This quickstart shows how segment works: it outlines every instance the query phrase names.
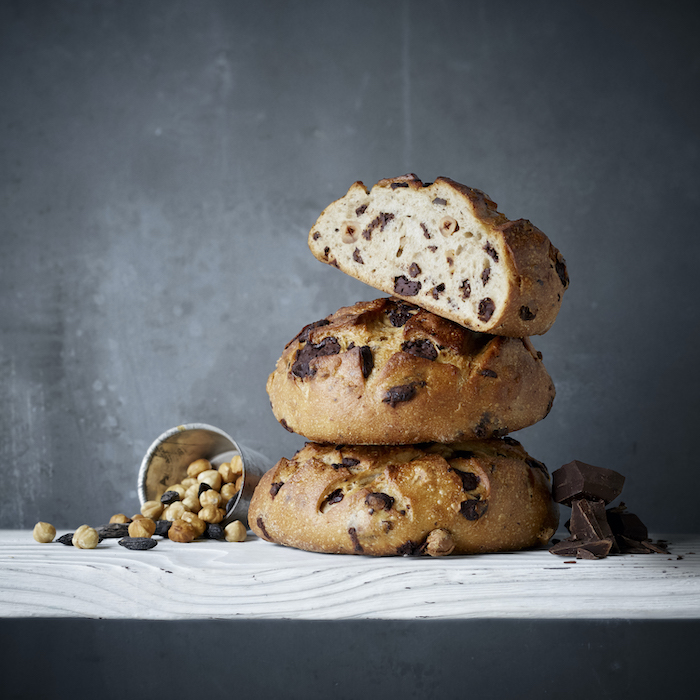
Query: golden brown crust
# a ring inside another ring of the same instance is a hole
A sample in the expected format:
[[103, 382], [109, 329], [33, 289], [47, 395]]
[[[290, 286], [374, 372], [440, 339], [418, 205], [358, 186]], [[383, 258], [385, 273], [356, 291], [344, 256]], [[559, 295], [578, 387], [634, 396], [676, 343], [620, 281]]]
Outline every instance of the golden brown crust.
[[442, 176], [425, 186], [413, 173], [399, 177], [381, 180], [369, 191], [362, 182], [355, 182], [344, 197], [326, 207], [309, 233], [308, 245], [315, 257], [382, 291], [407, 300], [473, 330], [512, 337], [521, 337], [543, 334], [551, 327], [557, 315], [568, 280], [565, 261], [559, 252], [539, 229], [526, 220], [509, 221], [486, 194]]
[[551, 499], [549, 474], [543, 464], [531, 458], [517, 441], [507, 438], [466, 442], [450, 445], [435, 444], [418, 446], [335, 446], [309, 443], [291, 459], [283, 459], [261, 479], [250, 503], [249, 520], [254, 533], [269, 541], [309, 551], [384, 556], [427, 553], [432, 555], [480, 553], [515, 550], [546, 544], [558, 528], [558, 509]]
[[548, 415], [556, 391], [540, 357], [528, 340], [476, 333], [407, 302], [387, 297], [342, 308], [322, 321], [306, 326], [287, 346], [268, 380], [267, 389], [275, 417], [289, 430], [314, 441], [380, 445], [447, 442], [504, 435], [533, 424]]

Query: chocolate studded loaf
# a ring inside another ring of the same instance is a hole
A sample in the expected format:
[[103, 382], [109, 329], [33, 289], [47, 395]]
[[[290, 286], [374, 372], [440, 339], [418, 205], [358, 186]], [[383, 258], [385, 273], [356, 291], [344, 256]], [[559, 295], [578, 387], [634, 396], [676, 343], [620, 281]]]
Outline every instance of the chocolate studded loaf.
[[308, 444], [291, 459], [282, 459], [260, 480], [250, 504], [249, 521], [255, 534], [269, 541], [309, 551], [384, 556], [414, 554], [466, 554], [516, 550], [548, 543], [558, 524], [558, 511], [550, 496], [550, 478], [544, 465], [530, 457], [516, 440], [504, 438], [445, 445], [375, 447], [339, 446]]
[[389, 297], [342, 308], [323, 320], [306, 326], [286, 347], [266, 385], [274, 415], [285, 428], [316, 442], [384, 445], [429, 442], [453, 442], [464, 439], [500, 436], [533, 424], [548, 415], [556, 390], [540, 356], [528, 339], [510, 338], [477, 333], [406, 302]]
[[370, 191], [360, 182], [353, 183], [346, 195], [325, 208], [310, 232], [308, 242], [315, 257], [382, 291], [411, 301], [437, 314], [477, 331], [515, 337], [544, 334], [555, 321], [568, 280], [564, 258], [544, 234], [527, 220], [509, 221], [484, 193], [443, 177], [426, 186], [413, 174], [379, 181]]

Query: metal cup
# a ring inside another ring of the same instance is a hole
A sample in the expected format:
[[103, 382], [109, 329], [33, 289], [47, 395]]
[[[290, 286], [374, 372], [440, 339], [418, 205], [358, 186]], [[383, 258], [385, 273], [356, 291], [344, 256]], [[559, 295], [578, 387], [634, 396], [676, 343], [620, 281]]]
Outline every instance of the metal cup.
[[239, 444], [225, 432], [213, 426], [200, 423], [192, 423], [175, 427], [160, 435], [149, 448], [141, 464], [138, 477], [138, 494], [141, 505], [150, 500], [159, 500], [169, 485], [177, 484], [186, 477], [189, 464], [200, 458], [208, 459], [216, 468], [236, 455], [240, 455], [243, 468], [243, 480], [241, 488], [228, 506], [222, 526], [239, 519], [247, 526], [248, 507], [254, 490], [262, 475], [274, 465], [266, 456]]

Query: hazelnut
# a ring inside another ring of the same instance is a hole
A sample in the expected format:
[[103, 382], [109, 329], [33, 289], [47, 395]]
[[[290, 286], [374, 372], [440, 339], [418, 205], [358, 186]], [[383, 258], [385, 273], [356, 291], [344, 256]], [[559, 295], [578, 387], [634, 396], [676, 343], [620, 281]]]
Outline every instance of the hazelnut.
[[222, 498], [221, 494], [217, 491], [211, 489], [203, 492], [199, 497], [199, 501], [202, 507], [210, 505], [217, 507], [221, 505]]
[[223, 501], [226, 502], [238, 493], [238, 489], [234, 483], [227, 483], [222, 486], [220, 493]]
[[360, 228], [356, 223], [352, 222], [344, 222], [341, 227], [341, 238], [342, 242], [347, 244], [354, 243], [359, 236], [360, 232]]
[[128, 533], [130, 537], [149, 538], [155, 533], [156, 526], [155, 521], [149, 518], [141, 517], [141, 518], [133, 521], [128, 528]]
[[191, 525], [195, 533], [195, 537], [201, 537], [206, 529], [206, 523], [201, 519], [193, 512], [187, 512], [183, 514], [181, 520], [185, 521]]
[[33, 536], [36, 541], [42, 543], [47, 543], [52, 542], [56, 534], [56, 530], [54, 526], [48, 523], [39, 521], [35, 526], [33, 530]]
[[222, 477], [223, 484], [235, 482], [238, 477], [243, 473], [242, 461], [239, 455], [235, 455], [230, 462], [221, 464], [218, 470]]
[[222, 478], [218, 471], [213, 469], [201, 472], [197, 477], [200, 484], [205, 483], [213, 489], [220, 490], [222, 483]]
[[450, 533], [444, 529], [435, 529], [429, 533], [426, 542], [426, 553], [433, 557], [449, 555], [454, 549], [455, 545]]
[[99, 535], [95, 529], [87, 525], [82, 525], [73, 533], [72, 542], [73, 546], [80, 549], [92, 549], [96, 547], [99, 541]]
[[231, 542], [241, 542], [245, 540], [247, 536], [247, 532], [246, 528], [241, 521], [236, 520], [227, 525], [224, 529], [225, 537], [226, 541]]
[[178, 519], [173, 521], [168, 531], [168, 538], [175, 542], [191, 542], [195, 537], [195, 530], [191, 524], [181, 519]]
[[186, 490], [190, 487], [195, 484], [197, 484], [197, 479], [194, 477], [187, 477], [184, 479], [182, 479], [181, 484]]
[[225, 515], [225, 511], [221, 508], [211, 505], [206, 505], [198, 512], [198, 517], [202, 520], [208, 523], [218, 523], [222, 521]]
[[173, 521], [179, 519], [183, 513], [187, 511], [186, 507], [182, 501], [177, 501], [166, 507], [161, 515], [161, 519]]
[[141, 512], [143, 516], [153, 519], [158, 519], [162, 513], [164, 509], [164, 505], [159, 501], [151, 500], [153, 501], [146, 501], [141, 508]]
[[439, 229], [443, 236], [447, 237], [459, 230], [459, 225], [455, 219], [449, 216], [444, 216], [439, 223]]
[[128, 523], [132, 521], [125, 514], [121, 513], [120, 514], [116, 514], [111, 517], [109, 521], [111, 523]]
[[190, 477], [197, 478], [199, 474], [205, 471], [213, 469], [209, 460], [203, 459], [198, 459], [190, 464], [187, 469], [187, 476]]
[[235, 484], [236, 486], [236, 492], [237, 492], [243, 488], [244, 478], [242, 475], [236, 480]]
[[[195, 513], [199, 512], [202, 506], [198, 497], [196, 495], [192, 496], [186, 496], [181, 503], [189, 511]], [[211, 491], [215, 494], [216, 492]]]

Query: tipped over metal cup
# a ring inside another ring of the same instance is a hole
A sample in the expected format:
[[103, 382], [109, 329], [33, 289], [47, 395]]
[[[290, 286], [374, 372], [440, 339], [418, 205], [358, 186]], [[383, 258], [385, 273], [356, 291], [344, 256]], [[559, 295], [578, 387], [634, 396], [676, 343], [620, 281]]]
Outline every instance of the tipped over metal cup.
[[261, 476], [274, 465], [267, 457], [238, 443], [228, 434], [216, 427], [200, 423], [192, 423], [175, 427], [160, 435], [149, 448], [141, 464], [138, 477], [138, 494], [141, 505], [150, 500], [159, 500], [169, 486], [178, 483], [187, 476], [187, 467], [194, 461], [201, 458], [208, 459], [215, 468], [237, 455], [241, 457], [243, 472], [242, 486], [228, 505], [222, 526], [239, 519], [248, 527], [247, 514], [252, 494]]

